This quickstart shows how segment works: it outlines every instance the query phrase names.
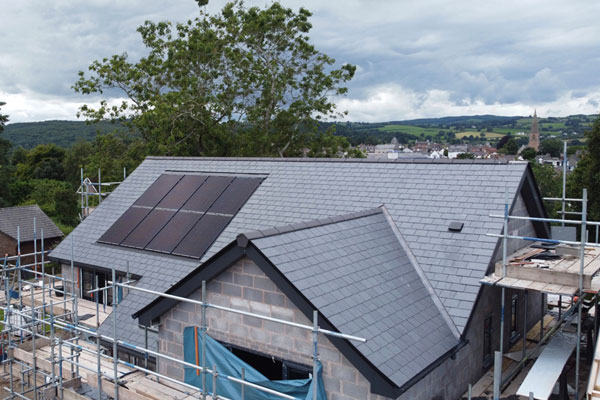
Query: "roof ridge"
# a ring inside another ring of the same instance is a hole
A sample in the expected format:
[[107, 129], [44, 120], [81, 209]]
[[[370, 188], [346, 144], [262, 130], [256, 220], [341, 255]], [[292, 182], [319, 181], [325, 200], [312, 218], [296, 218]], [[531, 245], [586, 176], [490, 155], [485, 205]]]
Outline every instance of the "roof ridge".
[[511, 162], [507, 160], [485, 159], [441, 159], [419, 158], [378, 159], [358, 158], [292, 158], [248, 157], [178, 157], [156, 156], [147, 156], [145, 160], [192, 160], [215, 161], [241, 161], [284, 162], [312, 162], [335, 163], [373, 163], [380, 164], [384, 163], [399, 164], [466, 164], [489, 165], [506, 165]]
[[238, 245], [245, 247], [249, 241], [292, 232], [342, 222], [382, 213], [382, 206], [379, 207], [352, 213], [335, 216], [319, 219], [303, 221], [298, 223], [276, 227], [242, 233], [237, 236]]
[[3, 210], [13, 209], [24, 208], [38, 208], [40, 207], [36, 204], [32, 204], [34, 205], [24, 205], [16, 206], [4, 207], [0, 207], [0, 211]]

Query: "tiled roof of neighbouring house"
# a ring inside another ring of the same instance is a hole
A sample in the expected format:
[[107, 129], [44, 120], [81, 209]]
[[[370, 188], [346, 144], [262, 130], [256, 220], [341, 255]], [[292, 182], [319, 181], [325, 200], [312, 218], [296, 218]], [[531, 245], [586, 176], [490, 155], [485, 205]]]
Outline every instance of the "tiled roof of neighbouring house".
[[63, 236], [62, 232], [46, 214], [36, 205], [22, 206], [4, 208], [0, 208], [0, 231], [14, 239], [17, 240], [18, 236], [17, 232], [19, 227], [20, 241], [25, 242], [34, 240], [34, 217], [36, 221], [37, 235], [37, 239], [40, 239], [42, 229], [46, 239], [54, 238]]

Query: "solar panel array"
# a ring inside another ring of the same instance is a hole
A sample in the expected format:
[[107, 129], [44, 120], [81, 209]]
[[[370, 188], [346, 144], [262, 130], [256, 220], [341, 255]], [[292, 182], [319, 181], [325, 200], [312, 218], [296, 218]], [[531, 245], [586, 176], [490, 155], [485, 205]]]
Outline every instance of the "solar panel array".
[[194, 258], [201, 258], [261, 183], [264, 178], [246, 177], [162, 174], [136, 201], [100, 238], [97, 242]]

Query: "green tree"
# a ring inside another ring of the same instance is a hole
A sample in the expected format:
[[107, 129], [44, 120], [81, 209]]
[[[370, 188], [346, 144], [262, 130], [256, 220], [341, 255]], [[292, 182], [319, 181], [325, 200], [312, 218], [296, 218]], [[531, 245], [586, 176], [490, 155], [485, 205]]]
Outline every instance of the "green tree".
[[87, 141], [78, 141], [68, 150], [63, 161], [63, 168], [65, 172], [65, 179], [74, 186], [78, 186], [80, 183], [80, 174], [81, 168], [83, 168], [87, 165], [89, 158], [93, 153], [93, 144]]
[[548, 139], [540, 142], [540, 154], [549, 154], [553, 157], [560, 157], [562, 153], [563, 149], [563, 144], [561, 140], [555, 139]]
[[91, 63], [89, 78], [81, 71], [74, 90], [83, 94], [95, 94], [116, 88], [125, 94], [128, 100], [112, 107], [104, 100], [98, 109], [83, 105], [79, 113], [92, 121], [107, 119], [123, 121], [140, 133], [149, 154], [178, 155], [223, 155], [300, 156], [308, 149], [313, 155], [331, 155], [349, 144], [344, 138], [333, 135], [333, 130], [320, 131], [314, 120], [341, 116], [332, 100], [333, 96], [345, 95], [347, 89], [343, 85], [353, 77], [356, 67], [348, 65], [333, 69], [335, 60], [314, 48], [309, 39], [311, 13], [302, 7], [297, 13], [276, 2], [263, 9], [257, 7], [245, 8], [240, 0], [226, 4], [219, 14], [211, 15], [200, 10], [200, 17], [174, 26], [168, 22], [153, 23], [148, 21], [137, 29], [149, 53], [137, 63], [130, 62], [126, 53]]
[[[0, 114], [0, 133], [3, 132], [6, 122], [8, 122], [8, 115], [6, 115]], [[1, 102], [0, 100], [0, 108], [6, 104], [5, 102]]]
[[[9, 162], [9, 152], [12, 144], [6, 139], [0, 138], [0, 207], [9, 205], [9, 185], [12, 179], [12, 169]], [[4, 129], [5, 124], [8, 120], [8, 116], [0, 114], [0, 134]], [[0, 107], [6, 104], [4, 102], [0, 102]]]
[[473, 159], [476, 157], [471, 153], [460, 153], [455, 157], [458, 159]]
[[26, 163], [28, 151], [24, 148], [20, 146], [18, 146], [12, 151], [11, 160], [11, 165], [15, 166], [19, 164], [23, 164]]
[[518, 154], [519, 146], [517, 142], [514, 138], [510, 138], [504, 145], [501, 150], [502, 153], [510, 155], [514, 155]]
[[53, 144], [39, 145], [28, 152], [25, 162], [17, 165], [17, 174], [20, 179], [51, 179], [60, 181], [64, 180], [65, 176], [62, 162], [65, 156], [65, 150]]
[[510, 139], [512, 138], [511, 135], [505, 135], [500, 139], [496, 145], [497, 150], [501, 150]]
[[92, 147], [92, 152], [87, 159], [85, 165], [85, 173], [95, 176], [99, 168], [101, 171], [103, 181], [121, 181], [123, 177], [123, 169], [131, 171], [141, 163], [146, 155], [144, 149], [140, 149], [140, 142], [135, 140], [129, 140], [121, 135], [113, 134], [97, 135]]
[[[529, 162], [533, 172], [542, 197], [562, 197], [562, 174], [551, 165], [538, 163], [533, 160]], [[560, 208], [560, 203], [558, 202], [545, 201], [545, 207], [551, 217], [556, 218], [561, 216], [556, 213]]]
[[523, 159], [531, 161], [536, 159], [535, 158], [537, 153], [534, 148], [528, 147], [524, 149], [523, 149], [520, 154]]
[[582, 197], [582, 188], [587, 188], [588, 192], [588, 220], [600, 221], [600, 125], [600, 115], [593, 124], [591, 130], [585, 132], [585, 136], [587, 140], [587, 149], [582, 156], [573, 172], [568, 177], [567, 186], [568, 184], [568, 193], [569, 197]]
[[0, 207], [2, 207], [10, 205], [10, 201], [9, 197], [10, 193], [9, 189], [9, 185], [12, 179], [13, 173], [13, 169], [10, 163], [9, 153], [11, 146], [10, 142], [0, 137]]
[[77, 200], [73, 188], [66, 182], [47, 179], [33, 179], [28, 181], [27, 180], [28, 192], [25, 199], [20, 202], [21, 205], [37, 204], [50, 217], [62, 223], [71, 225], [76, 223], [77, 211], [78, 213]]

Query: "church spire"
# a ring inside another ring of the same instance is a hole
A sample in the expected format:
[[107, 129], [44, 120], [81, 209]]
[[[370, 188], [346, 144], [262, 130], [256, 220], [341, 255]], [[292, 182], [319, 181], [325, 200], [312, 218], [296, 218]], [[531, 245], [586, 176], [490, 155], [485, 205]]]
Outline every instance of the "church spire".
[[540, 143], [539, 138], [539, 124], [537, 116], [537, 110], [534, 110], [533, 120], [532, 123], [531, 130], [529, 138], [529, 142], [528, 146], [536, 150], [537, 151], [539, 151], [539, 147]]

